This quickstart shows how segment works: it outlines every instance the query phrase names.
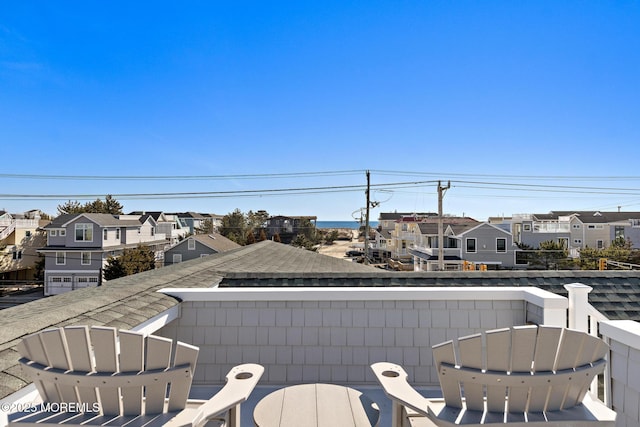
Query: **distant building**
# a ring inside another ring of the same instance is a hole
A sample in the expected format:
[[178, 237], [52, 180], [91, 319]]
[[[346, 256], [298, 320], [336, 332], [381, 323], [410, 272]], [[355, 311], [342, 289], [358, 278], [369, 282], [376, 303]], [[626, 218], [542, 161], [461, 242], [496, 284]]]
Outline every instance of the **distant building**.
[[36, 209], [22, 214], [11, 214], [5, 211], [0, 211], [0, 281], [27, 281], [35, 279], [36, 269], [36, 264], [40, 258], [37, 249], [45, 244], [46, 237], [43, 232], [38, 229], [50, 222], [41, 218], [42, 213]]
[[201, 234], [190, 236], [166, 250], [164, 256], [164, 265], [170, 265], [218, 253], [224, 252], [241, 247], [240, 245], [234, 242], [218, 233], [212, 233], [210, 234]]
[[276, 235], [279, 236], [282, 243], [290, 243], [294, 237], [304, 231], [303, 228], [306, 224], [311, 224], [315, 229], [317, 218], [316, 216], [285, 216], [279, 215], [268, 218], [266, 225], [267, 235], [270, 240]]

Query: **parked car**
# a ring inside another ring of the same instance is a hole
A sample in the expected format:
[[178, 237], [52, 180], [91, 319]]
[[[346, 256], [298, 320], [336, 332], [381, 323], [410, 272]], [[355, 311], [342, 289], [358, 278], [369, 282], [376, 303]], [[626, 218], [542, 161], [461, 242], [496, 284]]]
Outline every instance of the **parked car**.
[[359, 250], [349, 250], [348, 252], [347, 250], [345, 256], [348, 257], [353, 257], [364, 256], [364, 252]]

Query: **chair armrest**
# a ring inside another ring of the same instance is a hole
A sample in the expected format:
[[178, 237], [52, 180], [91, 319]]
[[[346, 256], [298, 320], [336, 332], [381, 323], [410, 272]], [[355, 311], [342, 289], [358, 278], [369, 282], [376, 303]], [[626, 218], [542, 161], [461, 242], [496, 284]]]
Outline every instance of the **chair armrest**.
[[257, 364], [244, 364], [233, 367], [226, 376], [226, 384], [221, 390], [203, 404], [196, 409], [195, 414], [192, 412], [189, 420], [179, 420], [180, 414], [174, 419], [177, 425], [191, 425], [198, 426], [203, 425], [208, 421], [226, 412], [247, 400], [264, 372], [264, 367]]
[[414, 389], [407, 381], [408, 375], [401, 366], [387, 362], [378, 362], [370, 366], [387, 396], [394, 401], [408, 407], [425, 416], [428, 416], [428, 399], [423, 396]]

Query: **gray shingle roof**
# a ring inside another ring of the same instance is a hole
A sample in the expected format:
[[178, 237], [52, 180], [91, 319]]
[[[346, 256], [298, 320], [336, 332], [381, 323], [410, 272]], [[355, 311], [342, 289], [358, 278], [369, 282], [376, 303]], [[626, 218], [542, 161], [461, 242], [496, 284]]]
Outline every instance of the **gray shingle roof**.
[[44, 227], [45, 229], [60, 228], [65, 226], [69, 222], [80, 216], [83, 216], [101, 226], [121, 226], [125, 225], [134, 226], [141, 224], [140, 220], [136, 219], [135, 220], [131, 219], [122, 220], [111, 214], [91, 213], [82, 213], [80, 214], [64, 214], [57, 217], [46, 226]]

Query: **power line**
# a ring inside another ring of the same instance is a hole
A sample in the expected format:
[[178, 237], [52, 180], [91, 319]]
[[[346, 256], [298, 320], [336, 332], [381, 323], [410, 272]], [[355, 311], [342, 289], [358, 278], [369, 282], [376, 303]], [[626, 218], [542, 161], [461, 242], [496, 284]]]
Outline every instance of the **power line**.
[[0, 173], [0, 178], [47, 180], [108, 180], [137, 180], [142, 181], [165, 180], [218, 180], [241, 179], [289, 178], [310, 177], [342, 176], [347, 175], [356, 175], [363, 172], [360, 170], [345, 170], [343, 171], [305, 172], [262, 174], [246, 174], [224, 175], [142, 175], [138, 176], [134, 175], [57, 175], [35, 174], [12, 174]]
[[[201, 198], [234, 197], [252, 196], [281, 195], [311, 194], [347, 191], [361, 191], [365, 189], [367, 185], [345, 185], [343, 186], [305, 187], [278, 189], [243, 190], [223, 191], [199, 192], [144, 193], [132, 193], [110, 194], [115, 198], [121, 199], [172, 198]], [[0, 198], [7, 200], [40, 199], [38, 200], [61, 199], [90, 199], [102, 197], [105, 194], [37, 194], [33, 195], [23, 194], [0, 194]], [[404, 188], [408, 185], [412, 186], [430, 184], [435, 181], [415, 181], [413, 182], [405, 182], [378, 184], [370, 186], [388, 190], [390, 188]]]

